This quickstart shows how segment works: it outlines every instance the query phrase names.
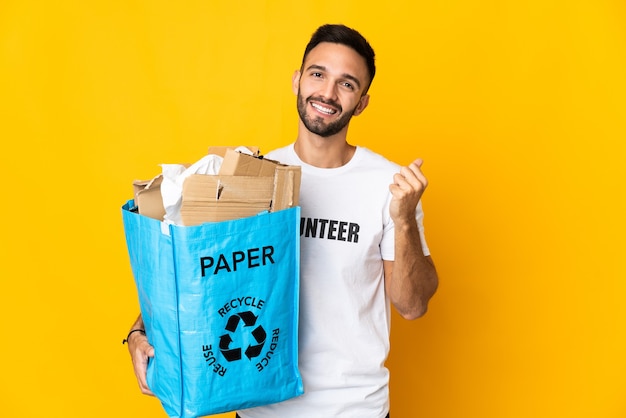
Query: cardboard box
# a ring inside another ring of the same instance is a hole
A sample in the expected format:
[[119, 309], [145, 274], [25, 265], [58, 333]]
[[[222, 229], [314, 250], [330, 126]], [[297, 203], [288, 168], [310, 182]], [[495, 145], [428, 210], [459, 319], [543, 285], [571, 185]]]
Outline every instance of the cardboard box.
[[[300, 166], [289, 166], [258, 156], [258, 148], [248, 147], [256, 155], [252, 156], [234, 151], [234, 147], [211, 147], [208, 151], [212, 154], [224, 153], [224, 159], [218, 175], [193, 174], [186, 178], [183, 184], [182, 200], [180, 212], [183, 225], [187, 226], [196, 225], [206, 222], [218, 222], [252, 216], [265, 211], [273, 212], [298, 205], [301, 176]], [[162, 220], [165, 214], [160, 193], [161, 175], [150, 181], [133, 183], [136, 187], [135, 200], [140, 214]]]

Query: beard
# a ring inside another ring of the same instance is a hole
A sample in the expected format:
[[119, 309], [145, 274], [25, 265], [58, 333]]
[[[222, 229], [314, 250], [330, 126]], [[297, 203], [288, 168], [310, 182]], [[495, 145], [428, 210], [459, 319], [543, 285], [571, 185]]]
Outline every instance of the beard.
[[[344, 113], [342, 107], [337, 103], [333, 101], [324, 99], [320, 97], [310, 97], [305, 100], [298, 90], [297, 101], [297, 108], [300, 119], [309, 131], [324, 138], [337, 134], [347, 126], [356, 108]], [[340, 118], [330, 123], [325, 123], [323, 117], [316, 117], [308, 115], [307, 112], [308, 104], [311, 100], [330, 105], [336, 108], [341, 114]]]

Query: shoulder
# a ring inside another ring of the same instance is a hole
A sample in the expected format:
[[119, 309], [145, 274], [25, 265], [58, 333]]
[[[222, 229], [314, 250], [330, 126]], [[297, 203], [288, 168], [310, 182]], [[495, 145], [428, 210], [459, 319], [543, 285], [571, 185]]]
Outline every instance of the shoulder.
[[394, 172], [398, 172], [400, 168], [399, 164], [391, 161], [382, 155], [371, 150], [367, 148], [358, 146], [356, 155], [358, 165], [371, 170], [376, 170]]
[[275, 149], [265, 154], [264, 156], [269, 159], [281, 162], [287, 164], [292, 164], [292, 156], [294, 155], [293, 148], [293, 144], [289, 144], [289, 145]]

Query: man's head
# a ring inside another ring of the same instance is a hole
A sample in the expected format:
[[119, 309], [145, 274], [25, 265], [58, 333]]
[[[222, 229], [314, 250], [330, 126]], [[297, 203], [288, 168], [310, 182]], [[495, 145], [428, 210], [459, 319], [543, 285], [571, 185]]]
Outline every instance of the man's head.
[[327, 24], [319, 27], [313, 34], [305, 49], [302, 60], [302, 68], [308, 55], [315, 47], [324, 42], [334, 43], [344, 45], [351, 48], [359, 54], [365, 61], [369, 74], [369, 80], [367, 86], [364, 91], [366, 94], [374, 78], [376, 72], [375, 59], [375, 52], [366, 39], [357, 31], [344, 25], [334, 24]]
[[374, 52], [368, 42], [356, 31], [342, 25], [324, 25], [315, 32], [305, 50], [300, 70], [294, 74], [293, 89], [297, 96], [298, 111], [301, 121], [309, 132], [324, 137], [329, 137], [346, 131], [351, 118], [360, 114], [367, 106], [369, 102], [368, 91], [375, 73]]

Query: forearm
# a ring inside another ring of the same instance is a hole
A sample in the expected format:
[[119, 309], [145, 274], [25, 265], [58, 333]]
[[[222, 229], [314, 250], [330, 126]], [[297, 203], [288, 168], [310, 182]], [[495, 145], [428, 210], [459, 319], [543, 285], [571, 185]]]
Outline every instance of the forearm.
[[141, 313], [139, 315], [136, 320], [131, 327], [131, 330], [138, 329], [144, 329], [144, 324]]
[[438, 286], [438, 278], [434, 264], [431, 258], [424, 255], [417, 224], [414, 219], [410, 222], [395, 226], [395, 258], [387, 282], [387, 290], [391, 301], [399, 313], [406, 319], [415, 319], [425, 314], [427, 310], [429, 301], [434, 294]]

